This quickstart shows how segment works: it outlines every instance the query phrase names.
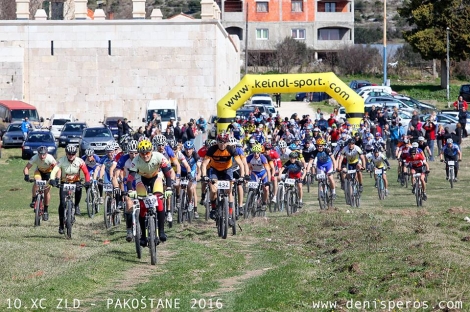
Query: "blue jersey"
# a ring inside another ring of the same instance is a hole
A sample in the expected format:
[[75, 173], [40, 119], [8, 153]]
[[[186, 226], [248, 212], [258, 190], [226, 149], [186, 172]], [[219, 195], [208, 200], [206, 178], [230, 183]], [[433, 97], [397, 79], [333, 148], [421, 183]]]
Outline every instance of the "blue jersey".
[[124, 169], [125, 164], [128, 159], [130, 158], [129, 154], [126, 154], [120, 157], [118, 162], [117, 163], [116, 168], [121, 170]]
[[111, 182], [110, 169], [113, 164], [117, 164], [116, 163], [113, 157], [113, 159], [109, 159], [108, 157], [105, 157], [101, 159], [101, 165], [105, 166], [104, 182], [106, 183], [110, 183]]
[[98, 167], [99, 169], [101, 160], [100, 157], [98, 155], [94, 154], [92, 159], [90, 161], [86, 155], [83, 155], [82, 158], [84, 161], [90, 175], [91, 176]]
[[254, 154], [252, 154], [248, 156], [246, 160], [248, 165], [250, 165], [252, 169], [253, 172], [262, 173], [266, 170], [265, 165], [269, 164], [267, 158], [263, 155], [261, 154], [258, 159], [254, 157]]
[[297, 160], [294, 162], [292, 163], [289, 159], [283, 166], [288, 173], [291, 173], [296, 174], [301, 172], [303, 168], [303, 164], [299, 161]]
[[169, 145], [165, 145], [164, 148], [163, 152], [162, 153], [169, 161], [170, 159], [175, 157], [175, 154], [173, 150]]
[[451, 144], [453, 145], [450, 147], [446, 144], [442, 149], [442, 154], [443, 152], [444, 156], [451, 157], [456, 156], [460, 150], [459, 146], [455, 144]]
[[312, 157], [317, 159], [317, 166], [320, 165], [330, 163], [332, 162], [331, 156], [332, 154], [330, 150], [326, 148], [323, 148], [323, 151], [319, 151], [318, 149], [314, 151], [313, 152]]
[[[183, 152], [182, 153], [189, 165], [191, 169], [191, 173], [194, 175], [195, 175], [197, 168], [197, 161], [199, 160], [199, 156], [196, 151], [193, 150], [192, 154], [189, 156], [185, 155], [187, 154]], [[186, 172], [187, 171], [185, 166], [181, 166], [181, 170], [182, 172]]]

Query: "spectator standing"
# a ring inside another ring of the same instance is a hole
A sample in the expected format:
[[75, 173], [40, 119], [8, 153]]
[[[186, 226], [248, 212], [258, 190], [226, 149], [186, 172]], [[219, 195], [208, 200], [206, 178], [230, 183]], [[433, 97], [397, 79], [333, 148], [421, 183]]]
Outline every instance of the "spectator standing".
[[29, 118], [27, 117], [25, 117], [21, 125], [21, 129], [23, 133], [24, 140], [26, 140], [28, 133], [32, 127], [31, 123], [29, 122]]
[[121, 137], [122, 137], [124, 132], [123, 127], [123, 123], [121, 119], [118, 119], [117, 122], [118, 139], [117, 142], [120, 143], [121, 141]]
[[386, 145], [385, 149], [387, 158], [391, 158], [391, 153], [390, 138], [391, 132], [390, 134], [389, 124], [387, 123], [383, 126], [382, 133], [382, 137]]
[[280, 93], [276, 93], [274, 94], [275, 96], [276, 107], [279, 107], [280, 109], [281, 105], [281, 95]]
[[444, 136], [445, 134], [445, 129], [443, 125], [439, 125], [437, 130], [436, 137], [437, 145], [438, 149], [438, 153], [436, 154], [440, 155], [443, 146], [443, 142], [445, 142]]
[[317, 111], [315, 115], [315, 120], [320, 120], [323, 114], [321, 110], [321, 108], [317, 108]]
[[182, 142], [182, 133], [180, 125], [180, 122], [176, 122], [176, 125], [174, 129], [174, 135], [177, 142]]
[[462, 137], [465, 138], [468, 136], [467, 130], [466, 129], [466, 125], [467, 121], [468, 113], [466, 108], [461, 109], [463, 110], [459, 110], [458, 120], [461, 125], [463, 133]]
[[328, 122], [324, 117], [323, 113], [320, 113], [320, 119], [318, 120], [318, 124], [317, 124], [320, 129], [322, 132], [326, 131], [328, 127], [329, 127]]
[[390, 127], [390, 150], [392, 158], [395, 159], [396, 151], [396, 147], [401, 136], [400, 129], [396, 121], [392, 121], [392, 125]]
[[459, 96], [457, 101], [456, 101], [453, 103], [454, 109], [459, 111], [465, 108], [465, 110], [468, 110], [468, 104], [465, 100], [464, 101], [462, 96]]
[[205, 117], [201, 116], [200, 117], [196, 122], [197, 127], [201, 132], [205, 133], [205, 132], [207, 128], [207, 121], [203, 118]]
[[454, 143], [460, 146], [462, 142], [463, 130], [461, 125], [459, 121], [456, 126], [455, 132], [452, 133], [451, 138], [452, 138]]
[[145, 137], [144, 128], [145, 127], [140, 126], [137, 131], [133, 136], [133, 139], [140, 142], [141, 138], [144, 137]]
[[188, 141], [194, 142], [195, 138], [195, 134], [193, 126], [192, 122], [188, 123], [188, 126], [185, 132], [186, 132], [186, 136]]
[[376, 120], [378, 116], [378, 111], [375, 106], [376, 105], [372, 105], [371, 110], [369, 112], [369, 117], [370, 121], [375, 122], [376, 122]]
[[131, 133], [131, 129], [129, 128], [131, 128], [128, 122], [128, 119], [126, 118], [124, 118], [122, 123], [123, 127], [123, 134], [126, 134], [130, 135]]
[[434, 147], [436, 140], [436, 127], [435, 123], [428, 119], [424, 125], [423, 128], [425, 131], [425, 138], [427, 141], [428, 146], [430, 150], [430, 160], [434, 162]]

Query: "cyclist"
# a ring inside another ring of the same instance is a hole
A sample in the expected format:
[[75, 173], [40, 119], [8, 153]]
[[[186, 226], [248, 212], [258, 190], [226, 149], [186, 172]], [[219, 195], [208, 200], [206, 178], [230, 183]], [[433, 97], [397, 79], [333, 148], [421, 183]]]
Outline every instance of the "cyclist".
[[133, 237], [132, 226], [132, 211], [133, 203], [131, 199], [128, 195], [129, 192], [135, 190], [135, 181], [131, 184], [131, 188], [127, 188], [127, 181], [129, 173], [129, 169], [131, 166], [133, 161], [137, 154], [138, 141], [132, 139], [127, 145], [128, 153], [122, 156], [116, 164], [116, 168], [114, 172], [115, 178], [122, 177], [123, 184], [121, 184], [121, 190], [128, 192], [124, 192], [122, 197], [123, 201], [126, 201], [126, 205], [127, 209], [124, 213], [126, 220], [126, 241], [131, 242]]
[[277, 151], [275, 150], [270, 142], [266, 142], [264, 145], [264, 154], [267, 158], [269, 163], [272, 168], [271, 180], [273, 183], [273, 193], [272, 191], [273, 196], [271, 200], [271, 202], [276, 203], [276, 197], [278, 186], [279, 170], [282, 166], [282, 163], [279, 155]]
[[[401, 147], [397, 147], [396, 153], [396, 157], [398, 160], [398, 177], [400, 177], [401, 173], [404, 172], [404, 163], [409, 156], [409, 152], [412, 147], [408, 138], [405, 138], [402, 143]], [[398, 178], [396, 182], [400, 182]]]
[[[212, 146], [217, 144], [217, 142], [216, 141], [211, 139], [207, 139], [204, 144], [204, 146], [199, 149], [198, 151], [198, 155], [202, 161], [203, 158], [204, 159], [208, 149]], [[204, 204], [205, 196], [206, 182], [205, 181], [201, 179], [201, 196], [200, 205], [202, 205]]]
[[295, 151], [290, 153], [288, 162], [284, 163], [281, 169], [282, 174], [286, 173], [289, 175], [286, 177], [293, 179], [297, 179], [298, 181], [297, 187], [299, 195], [299, 206], [304, 206], [302, 201], [303, 197], [302, 186], [302, 182], [305, 177], [304, 164], [299, 159], [299, 153]]
[[[237, 163], [240, 169], [240, 175], [245, 177], [245, 179], [249, 179], [249, 177], [245, 175], [245, 168], [235, 148], [227, 145], [229, 141], [229, 135], [225, 133], [220, 133], [217, 137], [217, 145], [210, 147], [207, 152], [201, 166], [201, 171], [203, 179], [208, 183], [210, 179], [215, 180], [233, 181], [232, 158]], [[210, 183], [210, 192], [211, 208], [210, 215], [211, 219], [215, 219], [217, 188], [217, 183]], [[229, 201], [229, 216], [232, 216], [233, 206], [233, 195], [231, 190], [232, 186], [230, 182]], [[211, 167], [210, 177], [207, 176], [209, 162]], [[229, 219], [229, 223], [233, 224], [233, 220]]]
[[[366, 164], [364, 155], [362, 149], [355, 144], [355, 139], [351, 138], [348, 142], [348, 145], [343, 148], [340, 154], [337, 164], [336, 168], [341, 168], [341, 165], [344, 158], [346, 158], [347, 162], [347, 170], [357, 169], [357, 177], [359, 184], [359, 191], [362, 192], [363, 190], [363, 186], [362, 184], [363, 178], [361, 170], [365, 168], [361, 165]], [[343, 180], [346, 173], [342, 172]]]
[[[80, 179], [80, 172], [81, 170], [85, 177], [85, 187], [90, 187], [90, 176], [85, 162], [80, 158], [76, 158], [77, 150], [77, 146], [69, 144], [65, 147], [66, 156], [60, 158], [57, 162], [57, 164], [52, 171], [50, 176], [51, 178], [50, 185], [55, 186], [60, 183], [76, 183], [75, 197], [75, 201], [74, 205], [75, 209], [75, 215], [80, 215], [80, 210], [79, 206], [82, 194], [81, 184], [79, 183]], [[59, 234], [64, 234], [64, 208], [66, 195], [61, 189], [59, 192], [59, 205], [58, 209], [59, 217]]]
[[336, 160], [333, 155], [330, 149], [326, 148], [326, 141], [322, 138], [316, 140], [317, 149], [312, 153], [312, 161], [314, 158], [314, 164], [316, 169], [315, 174], [322, 170], [328, 177], [329, 183], [331, 188], [333, 199], [336, 199], [336, 194], [334, 177], [332, 172], [336, 171]]
[[418, 137], [418, 145], [419, 149], [421, 149], [425, 154], [425, 156], [428, 155], [427, 157], [430, 159], [431, 159], [432, 155], [431, 151], [428, 145], [423, 136], [419, 136], [421, 137]]
[[[240, 180], [240, 178], [244, 178], [240, 175], [240, 171], [237, 163], [232, 160], [233, 165], [232, 167], [234, 180], [238, 180], [236, 184], [237, 185], [238, 199], [238, 206], [237, 204], [238, 211], [235, 212], [237, 216], [243, 213], [244, 209], [243, 208], [243, 199], [244, 195], [243, 180]], [[249, 167], [247, 163], [246, 156], [242, 144], [237, 140], [233, 138], [230, 138], [231, 145], [234, 146], [244, 166], [244, 172], [249, 173]]]
[[[51, 179], [50, 178], [51, 172], [57, 163], [53, 156], [48, 153], [46, 146], [40, 146], [37, 150], [38, 153], [31, 158], [25, 167], [23, 171], [24, 175], [24, 180], [29, 182], [29, 169], [34, 165], [36, 165], [36, 169], [34, 173], [34, 179], [39, 180], [43, 180], [47, 181]], [[46, 187], [44, 190], [44, 209], [43, 220], [46, 221], [48, 220], [48, 208], [50, 201], [50, 187]], [[34, 208], [36, 199], [36, 192], [38, 188], [35, 182], [32, 187], [32, 200], [30, 206], [32, 208]]]
[[[98, 179], [98, 174], [100, 171], [101, 160], [99, 156], [95, 154], [93, 148], [89, 148], [85, 150], [85, 155], [82, 156], [82, 161], [83, 159], [90, 175], [91, 179], [96, 180]], [[98, 183], [98, 187], [100, 195], [100, 199], [99, 200], [101, 205], [103, 202], [103, 197], [102, 199], [103, 191], [103, 185]]]
[[197, 203], [197, 197], [196, 188], [197, 182], [200, 178], [200, 167], [201, 161], [198, 154], [194, 148], [194, 143], [190, 141], [186, 141], [184, 144], [184, 151], [180, 154], [182, 154], [186, 163], [188, 167], [182, 165], [181, 172], [181, 177], [190, 180], [187, 186], [188, 198], [188, 210], [190, 211], [194, 208], [194, 216], [196, 219], [199, 217], [197, 211], [197, 205], [194, 204]]
[[292, 151], [287, 147], [287, 145], [286, 141], [282, 140], [280, 140], [278, 144], [278, 149], [277, 151], [280, 157], [282, 163], [288, 160], [289, 160], [289, 156]]
[[[454, 165], [455, 175], [454, 182], [457, 182], [457, 178], [459, 167], [459, 161], [461, 161], [462, 157], [462, 153], [458, 145], [453, 143], [453, 139], [447, 139], [446, 144], [442, 149], [440, 155], [440, 160], [442, 163], [445, 159], [446, 162], [450, 160], [451, 160], [455, 161]], [[446, 165], [446, 180], [450, 179], [449, 178], [449, 172], [447, 164]]]
[[[105, 148], [106, 157], [101, 158], [100, 165], [100, 169], [98, 177], [99, 180], [106, 184], [110, 183], [113, 185], [113, 189], [119, 188], [119, 185], [115, 176], [115, 169], [117, 165], [117, 161], [115, 159], [115, 148], [114, 144], [108, 144]], [[118, 208], [122, 210], [121, 197], [120, 191], [116, 196], [116, 201], [118, 204]]]
[[[163, 203], [163, 195], [168, 199], [172, 194], [172, 179], [174, 176], [174, 172], [165, 156], [158, 152], [153, 150], [154, 148], [152, 144], [149, 140], [142, 140], [138, 145], [137, 150], [139, 154], [134, 158], [129, 169], [129, 173], [127, 181], [127, 185], [128, 189], [132, 189], [132, 184], [135, 179], [136, 183], [137, 196], [147, 196], [147, 188], [150, 188], [150, 192], [156, 195], [158, 203], [156, 208], [157, 212], [159, 239], [164, 243], [167, 239], [164, 229], [165, 219], [165, 213]], [[145, 217], [147, 209], [142, 200], [139, 200], [140, 206], [140, 210], [139, 221], [141, 229], [141, 237], [140, 244], [147, 247], [147, 240], [145, 228]], [[166, 182], [166, 191], [163, 190], [163, 176], [165, 176]]]
[[[303, 149], [301, 150], [305, 163], [306, 173], [310, 172], [312, 168], [312, 166], [314, 159], [313, 155], [315, 150], [316, 150], [315, 146], [310, 143], [312, 143], [310, 139], [306, 139], [305, 142]], [[315, 140], [318, 141], [319, 139]]]
[[264, 186], [263, 188], [262, 209], [265, 210], [268, 198], [269, 184], [271, 180], [271, 169], [268, 163], [266, 156], [262, 154], [262, 148], [261, 144], [256, 144], [252, 149], [252, 153], [248, 156], [246, 160], [248, 164], [250, 171], [250, 177], [252, 181], [262, 180]]
[[[386, 175], [386, 169], [390, 169], [390, 165], [385, 155], [377, 148], [376, 148], [373, 153], [370, 157], [369, 160], [374, 164], [375, 168], [383, 170], [382, 171], [382, 175], [384, 182], [385, 191], [385, 195], [388, 196], [388, 181]], [[375, 187], [377, 187], [377, 176], [375, 173]]]
[[[416, 148], [411, 148], [409, 156], [406, 158], [406, 162], [410, 167], [412, 176], [416, 173], [423, 173], [420, 177], [421, 183], [423, 187], [423, 200], [427, 200], [426, 189], [425, 177], [425, 173], [429, 173], [429, 166], [423, 154], [422, 153], [418, 153]], [[415, 179], [413, 176], [413, 184], [412, 193], [415, 194]]]

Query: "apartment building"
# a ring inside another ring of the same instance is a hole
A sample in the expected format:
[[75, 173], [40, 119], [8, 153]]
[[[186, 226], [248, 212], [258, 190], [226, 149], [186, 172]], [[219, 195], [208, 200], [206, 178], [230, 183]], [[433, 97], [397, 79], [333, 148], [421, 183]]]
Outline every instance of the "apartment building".
[[[312, 48], [318, 53], [334, 51], [340, 49], [345, 45], [352, 45], [354, 41], [354, 0], [345, 1], [341, 0], [247, 0], [243, 1], [235, 0], [217, 0], [221, 13], [221, 22], [229, 34], [238, 35], [241, 41], [242, 52], [246, 50], [244, 45], [248, 45], [248, 51], [254, 51], [267, 52], [275, 50], [276, 45], [284, 40], [288, 36], [304, 41], [308, 48]], [[247, 32], [247, 42], [245, 37]], [[248, 32], [245, 31], [248, 26]]]

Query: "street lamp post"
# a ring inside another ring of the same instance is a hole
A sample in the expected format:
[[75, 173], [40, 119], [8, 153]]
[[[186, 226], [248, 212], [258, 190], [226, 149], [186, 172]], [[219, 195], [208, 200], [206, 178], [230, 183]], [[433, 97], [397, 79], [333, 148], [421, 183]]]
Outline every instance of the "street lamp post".
[[387, 45], [386, 40], [387, 42], [387, 35], [386, 14], [386, 4], [387, 0], [384, 0], [384, 23], [383, 28], [384, 26], [383, 33], [383, 85], [386, 86], [387, 84]]
[[450, 28], [448, 27], [446, 28], [447, 38], [447, 51], [446, 70], [446, 89], [447, 101], [451, 100], [450, 99], [449, 81], [450, 77], [449, 70], [450, 65], [449, 52], [449, 32]]

